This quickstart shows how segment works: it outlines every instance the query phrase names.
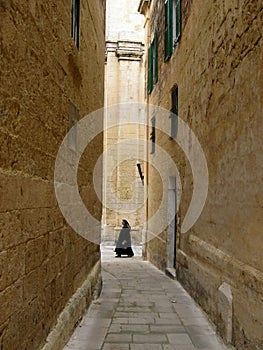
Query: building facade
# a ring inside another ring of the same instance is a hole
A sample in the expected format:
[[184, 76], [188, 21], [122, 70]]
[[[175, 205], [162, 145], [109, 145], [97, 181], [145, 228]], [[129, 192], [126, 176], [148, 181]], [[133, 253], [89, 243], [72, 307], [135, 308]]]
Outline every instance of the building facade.
[[106, 242], [113, 242], [117, 239], [123, 217], [127, 219], [132, 227], [132, 235], [133, 243], [141, 243], [142, 237], [142, 229], [145, 217], [144, 190], [139, 177], [136, 164], [138, 160], [143, 164], [145, 145], [138, 141], [145, 138], [144, 114], [140, 110], [140, 103], [144, 103], [144, 66], [143, 62], [144, 46], [144, 32], [143, 28], [144, 18], [137, 10], [137, 3], [126, 0], [107, 0], [106, 43], [105, 84], [105, 111], [104, 134], [104, 189], [103, 200], [104, 204], [102, 240]]
[[[103, 107], [104, 99], [105, 4], [103, 0], [95, 1], [70, 0], [54, 2], [32, 1], [0, 1], [1, 23], [1, 60], [0, 141], [1, 147], [0, 184], [0, 229], [1, 233], [0, 250], [0, 302], [1, 306], [0, 319], [0, 349], [61, 349], [64, 345], [91, 299], [100, 275], [100, 258], [99, 245], [86, 240], [72, 230], [62, 215], [55, 196], [54, 185], [54, 170], [57, 152], [63, 139], [72, 125], [92, 111]], [[79, 189], [87, 206], [92, 206], [94, 217], [101, 218], [101, 205], [96, 196], [90, 189], [92, 166], [90, 159], [96, 160], [103, 152], [103, 139], [101, 134], [84, 153], [81, 160], [78, 173]], [[73, 149], [76, 141], [71, 140]], [[97, 121], [102, 124], [103, 119]]]
[[[178, 279], [208, 314], [227, 343], [231, 343], [238, 349], [261, 349], [263, 345], [263, 302], [262, 227], [263, 210], [261, 181], [263, 164], [262, 153], [262, 32], [260, 28], [262, 19], [262, 7], [258, 1], [233, 1], [141, 0], [138, 10], [146, 16], [146, 54], [147, 103], [159, 108], [149, 109], [148, 120], [153, 126], [148, 135], [155, 147], [161, 147], [177, 165], [178, 173], [168, 170], [161, 176], [150, 164], [147, 171], [148, 193], [148, 219], [159, 209], [162, 198], [166, 195], [166, 205], [161, 218], [172, 218], [156, 239], [149, 236], [153, 228], [148, 226], [147, 233], [146, 257], [160, 269], [175, 268]], [[192, 202], [196, 201], [196, 213], [200, 212], [188, 229], [182, 228]], [[206, 165], [208, 178], [198, 182], [203, 186], [196, 189], [196, 180], [204, 170]], [[153, 148], [148, 150], [149, 165], [156, 155]], [[178, 185], [181, 181], [181, 200], [179, 205]], [[164, 189], [161, 177], [168, 183]], [[162, 169], [169, 169], [163, 161]], [[205, 193], [205, 204], [201, 200]], [[197, 148], [203, 152], [196, 153]], [[204, 166], [200, 167], [201, 159]]]

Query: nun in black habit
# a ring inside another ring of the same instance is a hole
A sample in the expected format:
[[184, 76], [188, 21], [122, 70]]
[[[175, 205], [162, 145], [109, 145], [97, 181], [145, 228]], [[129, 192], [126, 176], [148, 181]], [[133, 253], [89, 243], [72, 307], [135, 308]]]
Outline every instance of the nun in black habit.
[[127, 220], [123, 219], [122, 222], [123, 227], [122, 228], [119, 235], [116, 245], [115, 251], [116, 253], [116, 257], [121, 257], [121, 255], [128, 255], [128, 257], [132, 257], [134, 255], [133, 251], [131, 247], [131, 236], [130, 234], [131, 228]]

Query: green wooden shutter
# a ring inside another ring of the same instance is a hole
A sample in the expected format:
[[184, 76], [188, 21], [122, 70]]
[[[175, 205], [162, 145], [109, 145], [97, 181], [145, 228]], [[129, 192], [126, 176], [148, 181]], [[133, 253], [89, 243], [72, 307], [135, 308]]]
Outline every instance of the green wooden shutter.
[[172, 54], [173, 50], [173, 0], [167, 0], [165, 3], [164, 13], [165, 15], [165, 20], [164, 39], [165, 61], [169, 60]]
[[181, 34], [181, 0], [177, 0], [176, 7], [176, 33], [175, 42], [178, 42], [180, 38]]
[[164, 8], [165, 23], [164, 30], [164, 56], [165, 62], [168, 58], [168, 17], [169, 19], [168, 12], [168, 0], [166, 3], [165, 1]]
[[151, 45], [148, 50], [148, 94], [150, 94], [152, 92], [153, 88], [153, 49], [152, 45]]
[[154, 84], [157, 83], [158, 79], [158, 35], [156, 30], [155, 33], [153, 43], [153, 82]]
[[169, 4], [169, 52], [170, 56], [172, 55], [173, 51], [173, 0], [168, 0]]

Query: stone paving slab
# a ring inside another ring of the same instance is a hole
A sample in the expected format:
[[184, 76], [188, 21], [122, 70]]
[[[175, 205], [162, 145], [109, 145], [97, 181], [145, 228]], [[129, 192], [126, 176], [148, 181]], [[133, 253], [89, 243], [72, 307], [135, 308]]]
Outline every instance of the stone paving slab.
[[206, 316], [177, 281], [173, 280], [150, 264], [142, 260], [140, 247], [134, 247], [135, 256], [131, 259], [122, 258], [114, 259], [114, 248], [102, 246], [103, 289], [100, 297], [94, 301], [69, 341], [64, 350], [187, 350], [219, 350], [234, 349], [225, 346], [217, 336], [214, 327], [208, 320]]
[[133, 350], [163, 350], [162, 345], [158, 344], [148, 344], [142, 343], [144, 344], [131, 344], [131, 345], [130, 349]]
[[103, 350], [130, 350], [130, 345], [128, 344], [118, 344], [104, 343], [104, 345], [102, 349]]

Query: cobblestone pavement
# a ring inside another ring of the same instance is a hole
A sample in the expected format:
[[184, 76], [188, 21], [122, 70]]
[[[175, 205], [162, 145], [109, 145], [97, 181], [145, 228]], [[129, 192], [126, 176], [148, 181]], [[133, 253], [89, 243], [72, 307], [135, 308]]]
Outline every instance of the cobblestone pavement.
[[141, 260], [141, 249], [135, 246], [135, 256], [131, 258], [114, 258], [113, 247], [102, 247], [103, 287], [100, 297], [94, 301], [74, 333], [64, 350], [171, 350], [223, 350], [228, 349], [217, 336], [213, 327], [209, 322], [205, 315], [184, 290], [178, 282], [171, 279], [147, 262]]

